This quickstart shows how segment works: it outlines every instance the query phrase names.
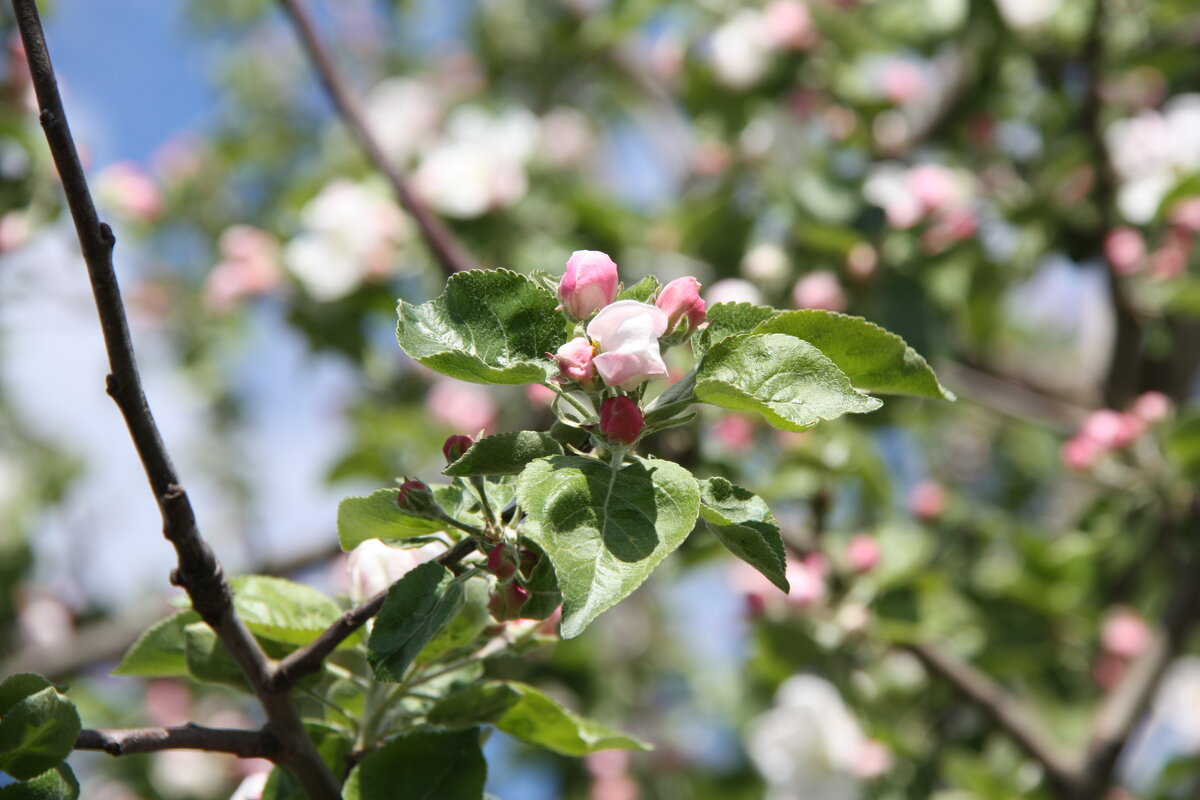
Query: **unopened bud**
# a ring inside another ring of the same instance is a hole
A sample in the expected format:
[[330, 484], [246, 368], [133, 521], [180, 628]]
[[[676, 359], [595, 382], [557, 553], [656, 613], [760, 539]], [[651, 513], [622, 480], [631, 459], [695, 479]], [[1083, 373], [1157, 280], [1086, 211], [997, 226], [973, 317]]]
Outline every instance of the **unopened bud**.
[[401, 510], [411, 514], [422, 516], [432, 516], [438, 507], [432, 492], [426, 484], [419, 480], [406, 480], [399, 488], [396, 499], [396, 504]]
[[559, 284], [558, 297], [571, 317], [578, 320], [586, 319], [590, 314], [613, 302], [616, 296], [618, 280], [617, 266], [607, 254], [597, 251], [575, 251], [567, 261], [566, 270]]
[[488, 553], [486, 569], [502, 581], [506, 581], [514, 575], [517, 568], [516, 562], [508, 546], [504, 544], [496, 544]]
[[443, 445], [442, 451], [445, 458], [448, 463], [453, 462], [460, 458], [475, 442], [474, 438], [468, 435], [462, 434], [458, 434], [450, 436], [446, 439]]
[[608, 439], [628, 445], [636, 441], [644, 426], [644, 417], [636, 402], [624, 395], [605, 399], [601, 404], [599, 411], [599, 425], [601, 433]]
[[514, 581], [499, 587], [490, 597], [488, 607], [494, 619], [498, 621], [506, 621], [520, 618], [520, 611], [529, 598], [529, 590]]
[[656, 300], [656, 306], [668, 316], [668, 331], [674, 331], [681, 319], [686, 319], [686, 333], [690, 333], [706, 321], [706, 304], [699, 294], [700, 284], [694, 277], [686, 276], [672, 281], [666, 285]]

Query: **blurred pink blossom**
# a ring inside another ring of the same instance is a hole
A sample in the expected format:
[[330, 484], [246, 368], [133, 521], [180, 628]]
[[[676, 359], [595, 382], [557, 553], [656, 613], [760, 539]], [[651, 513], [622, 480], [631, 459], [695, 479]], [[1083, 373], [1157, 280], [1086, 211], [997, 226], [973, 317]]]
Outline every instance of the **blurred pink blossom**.
[[1179, 227], [1193, 234], [1200, 234], [1200, 197], [1190, 197], [1179, 202], [1172, 208], [1169, 214], [1169, 220], [1172, 225]]
[[846, 267], [851, 277], [859, 281], [869, 280], [874, 274], [878, 267], [878, 255], [874, 247], [866, 242], [857, 242], [849, 250], [846, 257]]
[[1133, 415], [1145, 423], [1150, 424], [1164, 420], [1170, 415], [1172, 408], [1171, 400], [1165, 394], [1155, 391], [1148, 391], [1139, 396], [1134, 402], [1129, 411]]
[[1125, 607], [1119, 607], [1109, 611], [1105, 616], [1101, 631], [1101, 645], [1107, 653], [1128, 660], [1138, 656], [1150, 641], [1150, 628], [1144, 619], [1136, 610]]
[[825, 578], [828, 571], [828, 563], [824, 556], [818, 553], [811, 553], [800, 560], [789, 556], [787, 560], [785, 574], [790, 586], [790, 591], [787, 597], [789, 604], [798, 608], [807, 608], [823, 600], [827, 590]]
[[269, 776], [269, 772], [259, 772], [246, 777], [231, 796], [229, 800], [261, 800], [266, 787], [266, 784]]
[[715, 282], [709, 286], [705, 296], [709, 306], [721, 303], [738, 303], [742, 302], [754, 304], [762, 303], [762, 294], [756, 286], [748, 281], [738, 278], [726, 278]]
[[936, 519], [942, 515], [946, 509], [948, 497], [944, 487], [936, 481], [924, 480], [914, 485], [908, 493], [907, 502], [909, 511], [920, 520], [929, 521]]
[[1060, 456], [1064, 465], [1075, 471], [1083, 471], [1091, 468], [1104, 452], [1104, 448], [1092, 439], [1082, 436], [1076, 435], [1065, 441], [1060, 452]]
[[1128, 668], [1128, 662], [1122, 658], [1109, 653], [1100, 653], [1092, 664], [1092, 676], [1097, 685], [1104, 689], [1113, 689], [1121, 680]]
[[892, 764], [892, 757], [891, 752], [887, 746], [878, 740], [865, 740], [858, 749], [853, 765], [853, 771], [859, 777], [870, 780], [886, 773]]
[[279, 242], [270, 234], [252, 226], [236, 225], [224, 230], [218, 241], [218, 249], [222, 258], [205, 279], [204, 290], [204, 301], [209, 308], [219, 311], [227, 311], [245, 298], [266, 293], [277, 287], [282, 281]]
[[831, 311], [844, 312], [847, 306], [847, 299], [836, 276], [832, 271], [820, 270], [808, 274], [797, 281], [792, 291], [792, 302], [797, 309], [822, 309]]
[[425, 410], [433, 420], [450, 429], [470, 432], [489, 431], [494, 428], [498, 413], [497, 403], [488, 391], [477, 385], [449, 378], [443, 378], [436, 381], [426, 395]]
[[718, 443], [725, 448], [734, 452], [747, 452], [755, 443], [755, 428], [752, 421], [743, 416], [732, 414], [728, 414], [717, 420], [712, 427], [712, 433]]
[[158, 679], [152, 681], [146, 689], [143, 701], [145, 713], [148, 721], [157, 726], [164, 727], [183, 725], [192, 717], [192, 696], [190, 690], [180, 681], [173, 679]]
[[94, 185], [98, 202], [120, 217], [137, 222], [151, 222], [163, 212], [163, 199], [157, 183], [137, 164], [128, 161], [115, 163], [104, 169], [96, 178]]
[[28, 212], [24, 210], [15, 210], [4, 213], [0, 218], [0, 252], [8, 252], [21, 246], [28, 240], [32, 231], [32, 226]]
[[1111, 450], [1126, 447], [1140, 434], [1141, 428], [1137, 419], [1132, 416], [1109, 409], [1102, 409], [1091, 413], [1080, 426], [1079, 435], [1094, 441], [1102, 448]]
[[1140, 271], [1145, 264], [1147, 251], [1145, 240], [1139, 231], [1126, 225], [1114, 229], [1107, 234], [1104, 241], [1105, 256], [1112, 270], [1119, 275], [1133, 275]]
[[924, 90], [926, 81], [924, 73], [920, 67], [909, 59], [892, 59], [881, 69], [878, 79], [879, 92], [890, 102], [897, 105], [902, 105], [913, 99]]
[[925, 213], [935, 213], [944, 209], [956, 197], [958, 186], [956, 177], [950, 169], [938, 164], [921, 164], [910, 169], [907, 175], [908, 189], [921, 205]]
[[535, 407], [544, 407], [549, 406], [556, 396], [554, 390], [546, 386], [539, 384], [529, 384], [524, 387], [524, 394], [528, 402]]
[[849, 566], [854, 572], [862, 574], [872, 571], [877, 567], [882, 557], [882, 551], [876, 539], [868, 534], [860, 534], [853, 537], [847, 545], [846, 556]]
[[1167, 230], [1159, 247], [1150, 255], [1150, 271], [1153, 277], [1159, 280], [1168, 280], [1178, 277], [1184, 273], [1193, 248], [1193, 240], [1191, 234], [1183, 228], [1172, 228]]
[[816, 43], [818, 33], [807, 5], [799, 0], [772, 0], [763, 10], [768, 40], [777, 48], [803, 50], [810, 48]]
[[377, 539], [369, 539], [359, 544], [350, 554], [346, 564], [349, 580], [349, 595], [355, 603], [360, 603], [383, 591], [417, 566], [437, 554], [439, 548], [404, 549], [390, 546]]

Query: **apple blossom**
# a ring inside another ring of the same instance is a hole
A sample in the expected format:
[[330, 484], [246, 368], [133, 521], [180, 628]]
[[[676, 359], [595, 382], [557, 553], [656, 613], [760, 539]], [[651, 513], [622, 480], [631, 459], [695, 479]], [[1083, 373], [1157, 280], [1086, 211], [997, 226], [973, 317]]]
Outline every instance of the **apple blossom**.
[[663, 360], [658, 340], [668, 329], [668, 317], [655, 306], [631, 300], [623, 300], [604, 307], [587, 327], [587, 334], [598, 345], [599, 353], [592, 361], [606, 385], [618, 387], [630, 391], [648, 379], [667, 376], [668, 370]]
[[605, 399], [601, 404], [599, 411], [599, 427], [602, 434], [611, 440], [631, 445], [638, 438], [645, 424], [643, 414], [634, 401], [627, 397], [619, 396]]
[[1140, 426], [1134, 417], [1109, 409], [1101, 409], [1090, 414], [1080, 426], [1079, 435], [1092, 440], [1105, 449], [1120, 449], [1130, 444], [1138, 435]]
[[1140, 271], [1145, 263], [1147, 251], [1145, 241], [1140, 232], [1131, 227], [1123, 226], [1114, 229], [1107, 234], [1104, 241], [1104, 252], [1111, 269], [1119, 275], [1133, 275]]
[[699, 294], [700, 284], [696, 278], [689, 276], [674, 279], [664, 287], [655, 302], [656, 306], [668, 316], [668, 330], [674, 330], [681, 319], [686, 318], [688, 334], [706, 321], [706, 304]]
[[590, 389], [596, 374], [596, 368], [593, 360], [595, 355], [594, 346], [586, 337], [577, 337], [561, 346], [554, 357], [558, 364], [561, 373], [586, 389]]
[[1171, 400], [1163, 393], [1156, 391], [1150, 391], [1144, 393], [1137, 398], [1128, 412], [1147, 424], [1151, 424], [1166, 419], [1171, 413]]
[[1107, 614], [1103, 622], [1101, 632], [1101, 644], [1106, 652], [1123, 659], [1132, 659], [1141, 653], [1150, 641], [1150, 628], [1141, 615], [1131, 608], [1120, 607], [1112, 610]]
[[1091, 468], [1094, 464], [1104, 453], [1104, 448], [1094, 440], [1087, 437], [1077, 435], [1064, 442], [1060, 452], [1060, 457], [1064, 465], [1075, 471], [1082, 471]]
[[558, 287], [558, 297], [571, 317], [581, 320], [598, 310], [612, 303], [617, 293], [618, 276], [616, 263], [604, 252], [583, 250], [573, 252], [566, 265], [566, 269]]
[[480, 386], [451, 378], [437, 380], [426, 396], [425, 409], [433, 420], [451, 429], [475, 431], [490, 430], [495, 425], [498, 409], [496, 401], [486, 389]]
[[942, 485], [934, 481], [925, 480], [914, 485], [908, 494], [907, 499], [908, 508], [913, 515], [922, 520], [928, 521], [938, 518], [944, 513], [947, 502], [946, 491]]

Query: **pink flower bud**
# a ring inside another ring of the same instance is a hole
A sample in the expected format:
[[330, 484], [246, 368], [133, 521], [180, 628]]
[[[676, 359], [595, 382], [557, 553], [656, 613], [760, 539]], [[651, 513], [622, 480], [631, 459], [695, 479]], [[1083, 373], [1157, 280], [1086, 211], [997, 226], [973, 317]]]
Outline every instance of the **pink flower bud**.
[[1200, 233], [1200, 197], [1191, 197], [1176, 204], [1169, 213], [1169, 221], [1173, 225], [1194, 234]]
[[826, 591], [825, 577], [827, 570], [827, 563], [821, 554], [811, 554], [802, 560], [788, 559], [785, 572], [790, 588], [788, 595], [788, 603], [794, 607], [806, 608], [820, 602], [825, 597]]
[[938, 518], [944, 513], [947, 500], [945, 489], [939, 483], [932, 481], [922, 481], [913, 486], [908, 495], [908, 508], [913, 515], [922, 520], [928, 521]]
[[1145, 241], [1140, 232], [1128, 226], [1123, 226], [1114, 229], [1107, 234], [1104, 241], [1104, 252], [1111, 269], [1118, 275], [1133, 275], [1140, 271], [1145, 263], [1147, 250]]
[[526, 588], [515, 582], [511, 582], [500, 587], [491, 596], [488, 603], [488, 607], [494, 619], [498, 621], [506, 621], [520, 618], [520, 611], [529, 598], [529, 593]]
[[569, 341], [560, 347], [554, 357], [557, 362], [562, 375], [574, 381], [586, 389], [592, 388], [596, 372], [594, 361], [595, 352], [593, 344], [585, 337], [578, 337]]
[[1155, 391], [1150, 391], [1141, 395], [1136, 399], [1129, 412], [1146, 424], [1150, 424], [1164, 420], [1170, 415], [1172, 406], [1170, 399], [1165, 394]]
[[1081, 436], [1075, 436], [1064, 442], [1060, 453], [1060, 457], [1064, 465], [1075, 471], [1083, 471], [1091, 468], [1103, 453], [1103, 448], [1092, 439]]
[[726, 449], [736, 452], [745, 452], [752, 448], [755, 442], [755, 428], [753, 422], [743, 416], [730, 414], [719, 419], [713, 424], [712, 433], [717, 441]]
[[631, 445], [639, 436], [644, 426], [644, 417], [637, 404], [630, 397], [620, 396], [605, 399], [601, 404], [599, 411], [601, 433], [610, 440]]
[[853, 537], [848, 544], [846, 552], [847, 561], [851, 569], [856, 573], [863, 574], [870, 572], [879, 564], [882, 554], [878, 543], [872, 536], [861, 534]]
[[473, 437], [465, 434], [457, 434], [449, 437], [445, 440], [442, 450], [445, 459], [448, 463], [458, 460], [473, 445], [475, 441]]
[[766, 34], [773, 46], [780, 48], [803, 50], [810, 48], [816, 43], [817, 33], [808, 6], [798, 0], [772, 0], [763, 10]]
[[401, 510], [411, 514], [423, 516], [430, 515], [438, 506], [428, 485], [419, 480], [406, 480], [399, 488], [396, 500], [396, 504]]
[[584, 319], [592, 313], [613, 302], [616, 296], [618, 277], [616, 264], [607, 254], [597, 251], [575, 251], [567, 261], [566, 270], [559, 284], [558, 297], [570, 316], [575, 319]]
[[797, 309], [821, 309], [840, 312], [846, 310], [847, 302], [843, 291], [834, 273], [822, 270], [805, 275], [795, 285], [792, 292], [792, 300]]
[[505, 544], [497, 544], [488, 552], [487, 561], [487, 570], [501, 580], [506, 580], [510, 578], [516, 573], [517, 565], [512, 553]]
[[700, 284], [694, 277], [686, 276], [672, 281], [666, 285], [656, 300], [656, 306], [668, 316], [668, 331], [673, 330], [681, 319], [687, 317], [689, 334], [706, 321], [706, 304], [699, 294]]
[[1132, 659], [1141, 653], [1150, 640], [1150, 629], [1146, 622], [1135, 610], [1128, 608], [1115, 608], [1107, 615], [1102, 625], [1101, 638], [1102, 647], [1108, 653], [1124, 659]]

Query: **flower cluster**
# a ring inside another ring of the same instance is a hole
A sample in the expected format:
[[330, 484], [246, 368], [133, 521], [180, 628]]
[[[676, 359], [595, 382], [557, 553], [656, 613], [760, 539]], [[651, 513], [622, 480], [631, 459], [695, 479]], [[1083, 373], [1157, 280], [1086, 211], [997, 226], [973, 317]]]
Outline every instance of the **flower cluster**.
[[1169, 416], [1171, 412], [1170, 399], [1158, 392], [1147, 392], [1140, 396], [1126, 412], [1120, 412], [1110, 409], [1101, 409], [1092, 413], [1083, 421], [1075, 435], [1066, 441], [1062, 447], [1061, 456], [1065, 465], [1072, 469], [1083, 470], [1090, 468], [1104, 455], [1127, 448], [1153, 425]]
[[628, 445], [637, 440], [643, 426], [643, 414], [636, 401], [615, 391], [635, 392], [647, 381], [669, 376], [662, 353], [663, 345], [684, 341], [706, 321], [706, 304], [699, 294], [700, 282], [689, 276], [670, 281], [649, 303], [631, 299], [617, 300], [619, 285], [617, 264], [606, 254], [598, 251], [576, 251], [569, 259], [557, 291], [564, 313], [582, 328], [579, 335], [562, 345], [553, 356], [559, 367], [561, 382], [576, 385], [587, 393], [604, 392], [599, 411], [600, 431], [607, 439]]

